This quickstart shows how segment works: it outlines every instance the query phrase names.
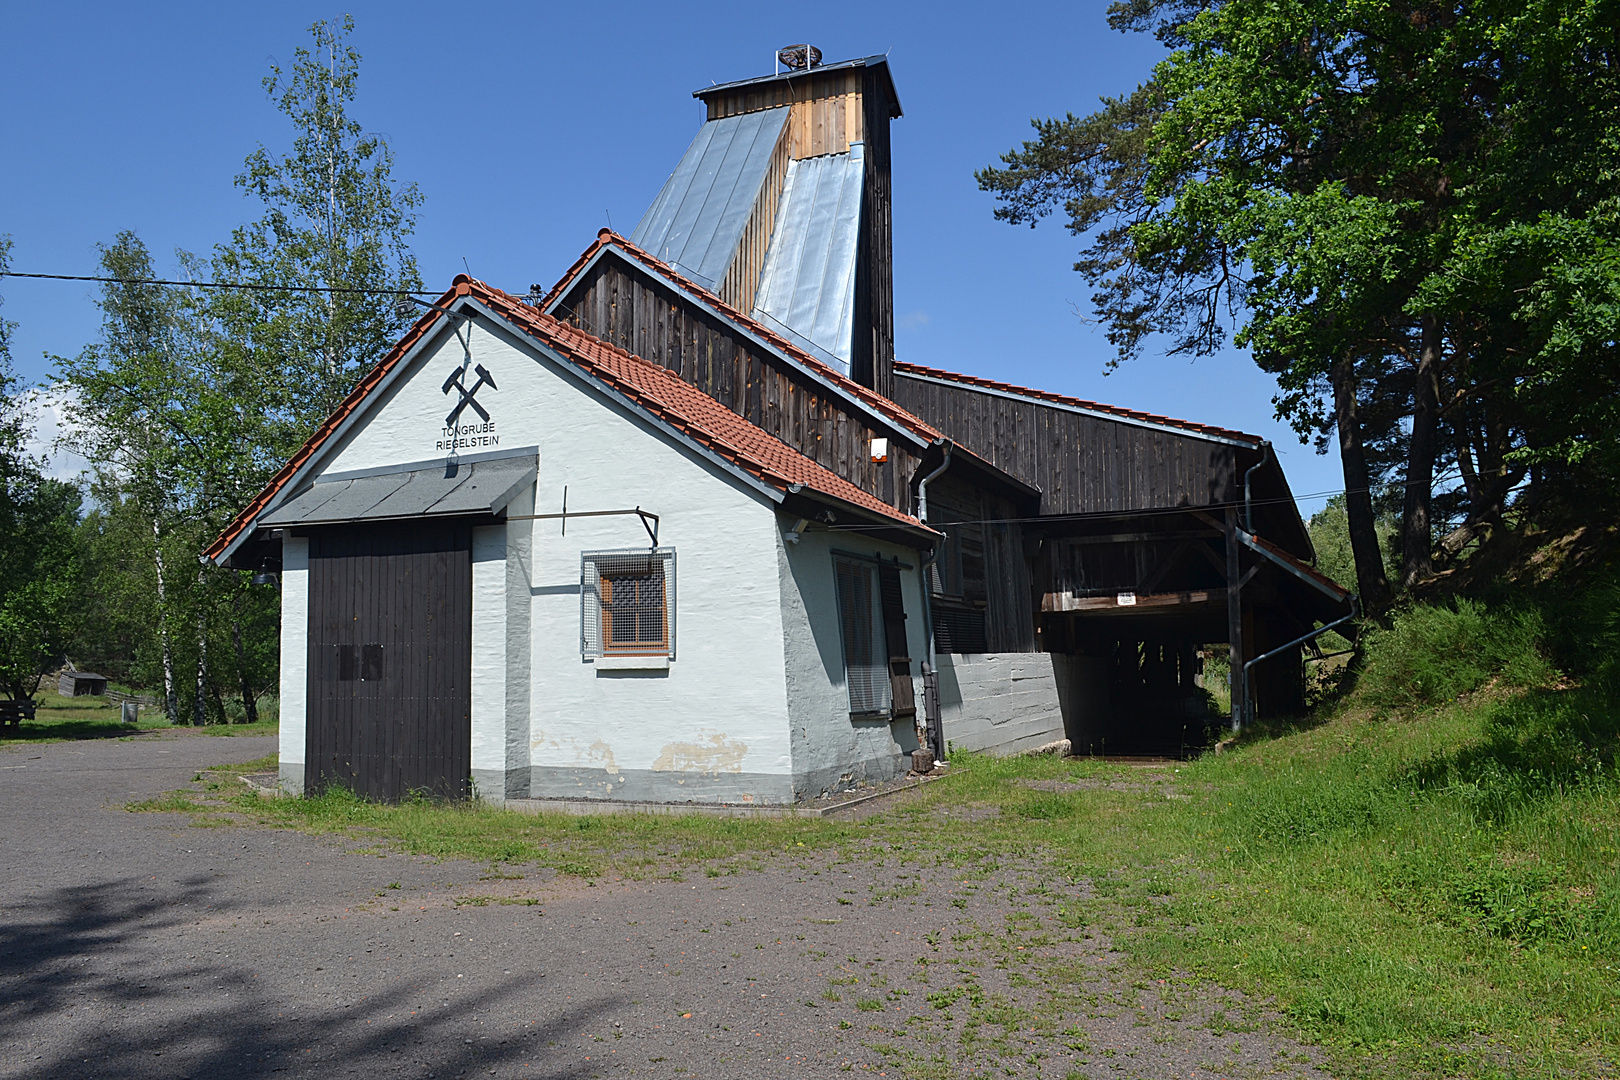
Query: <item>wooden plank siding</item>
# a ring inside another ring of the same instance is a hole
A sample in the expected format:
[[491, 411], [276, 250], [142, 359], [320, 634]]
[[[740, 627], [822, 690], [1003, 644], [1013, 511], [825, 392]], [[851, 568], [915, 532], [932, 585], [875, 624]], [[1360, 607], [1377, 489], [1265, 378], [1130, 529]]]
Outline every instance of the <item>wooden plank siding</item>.
[[893, 376], [894, 401], [1016, 478], [1042, 490], [1042, 516], [1218, 505], [1242, 497], [1233, 446], [1178, 433], [1067, 411], [1037, 402], [992, 395], [966, 386], [946, 386], [901, 374]]
[[855, 305], [850, 375], [857, 382], [893, 399], [894, 319], [892, 269], [892, 194], [889, 120], [899, 113], [885, 68], [865, 67], [810, 73], [781, 80], [705, 93], [709, 121], [769, 108], [792, 107], [783, 134], [786, 157], [779, 175], [775, 163], [719, 294], [744, 312], [751, 310], [778, 205], [787, 161], [848, 152], [853, 143], [863, 143], [865, 157], [862, 214], [856, 258]]
[[863, 134], [863, 118], [858, 111], [851, 111], [849, 98], [862, 94], [864, 68], [809, 73], [778, 81], [747, 85], [705, 95], [709, 121], [766, 109], [791, 105], [790, 125], [798, 129], [794, 138], [794, 158], [800, 158], [847, 151], [850, 142], [861, 141]]
[[862, 103], [865, 128], [865, 168], [860, 245], [857, 255], [854, 336], [851, 367], [852, 378], [894, 401], [894, 316], [892, 238], [892, 192], [889, 118], [898, 108], [889, 95], [889, 80], [872, 67], [863, 69]]
[[471, 526], [464, 520], [328, 526], [311, 530], [308, 646], [308, 733], [306, 789], [315, 794], [334, 782], [366, 797], [394, 801], [419, 792], [454, 798], [468, 797], [471, 759]]
[[720, 297], [735, 308], [744, 312], [752, 311], [783, 191], [793, 144], [791, 122], [780, 135], [769, 164], [766, 176], [727, 273], [718, 290]]
[[[602, 259], [576, 280], [554, 309], [556, 316], [642, 358], [666, 368], [775, 437], [902, 512], [912, 513], [910, 480], [919, 460], [894, 440], [893, 431], [806, 378], [769, 351], [761, 348], [731, 325], [701, 309], [685, 295], [612, 259]], [[869, 441], [875, 437], [890, 437], [887, 463], [872, 462]]]
[[1029, 562], [1024, 552], [1024, 535], [1014, 503], [982, 487], [947, 473], [929, 485], [929, 523], [947, 533], [931, 580], [936, 607], [946, 620], [971, 614], [982, 619], [985, 648], [991, 652], [1030, 652], [1036, 650], [1034, 598]]

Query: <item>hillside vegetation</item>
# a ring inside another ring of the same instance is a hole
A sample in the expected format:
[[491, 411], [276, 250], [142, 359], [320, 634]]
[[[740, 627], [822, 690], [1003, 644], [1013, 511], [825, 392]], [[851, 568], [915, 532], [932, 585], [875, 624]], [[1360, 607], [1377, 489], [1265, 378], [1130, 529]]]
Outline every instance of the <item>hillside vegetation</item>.
[[[1406, 603], [1363, 639], [1363, 666], [1346, 696], [1292, 727], [1251, 733], [1235, 751], [1196, 762], [1183, 773], [1206, 795], [1129, 831], [1137, 852], [1114, 851], [1137, 869], [1113, 875], [1141, 920], [1140, 954], [1164, 967], [1190, 967], [1222, 982], [1273, 996], [1299, 1026], [1378, 1074], [1393, 1063], [1441, 1076], [1609, 1075], [1620, 1050], [1620, 666], [1620, 591], [1612, 559], [1612, 533], [1588, 527], [1507, 537]], [[1107, 874], [1092, 850], [1073, 872]]]

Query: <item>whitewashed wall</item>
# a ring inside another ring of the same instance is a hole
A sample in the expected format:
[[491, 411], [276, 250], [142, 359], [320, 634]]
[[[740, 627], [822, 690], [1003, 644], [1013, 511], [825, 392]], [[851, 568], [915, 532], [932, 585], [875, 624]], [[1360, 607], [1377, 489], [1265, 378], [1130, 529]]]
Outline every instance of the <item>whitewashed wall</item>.
[[834, 532], [818, 527], [802, 533], [798, 543], [789, 542], [784, 530], [792, 528], [792, 520], [782, 519], [778, 547], [785, 672], [796, 786], [801, 798], [813, 798], [825, 792], [843, 789], [861, 780], [880, 781], [905, 773], [910, 766], [909, 753], [919, 745], [914, 721], [851, 720], [844, 668], [837, 601], [834, 550], [870, 557], [898, 558], [911, 568], [901, 570], [901, 578], [916, 702], [921, 713], [920, 665], [927, 652], [915, 550], [869, 540], [858, 532]]
[[[641, 508], [660, 515], [660, 544], [676, 551], [676, 656], [664, 670], [601, 670], [580, 652], [580, 556], [583, 551], [649, 547], [650, 539], [635, 516], [578, 518], [515, 523], [479, 530], [474, 549], [474, 777], [485, 796], [606, 797], [627, 799], [784, 802], [793, 798], [774, 503], [729, 473], [576, 383], [549, 364], [482, 325], [470, 327], [471, 355], [490, 370], [499, 389], [478, 392], [495, 425], [467, 455], [538, 446], [539, 476], [533, 498], [536, 513], [560, 512], [565, 485], [571, 512]], [[464, 360], [462, 343], [449, 338], [390, 389], [377, 412], [341, 446], [324, 470], [342, 473], [442, 458], [443, 419], [451, 400], [440, 391], [446, 375]]]
[[280, 785], [286, 793], [303, 794], [307, 731], [308, 587], [308, 538], [292, 537], [283, 542], [281, 582], [281, 652], [279, 698], [279, 743], [278, 752]]
[[[845, 533], [811, 530], [792, 546], [772, 499], [729, 471], [576, 381], [520, 342], [477, 323], [424, 352], [321, 464], [324, 473], [416, 466], [446, 457], [443, 421], [454, 399], [441, 392], [447, 374], [463, 364], [482, 363], [496, 379], [476, 397], [491, 412], [491, 424], [465, 436], [464, 459], [523, 451], [538, 457], [537, 484], [509, 507], [507, 523], [475, 529], [473, 548], [472, 768], [477, 791], [484, 798], [545, 797], [781, 803], [904, 771], [917, 744], [914, 724], [850, 721], [836, 603], [833, 548], [900, 558], [914, 676], [926, 652], [916, 552]], [[651, 539], [634, 515], [512, 521], [561, 511], [565, 488], [570, 513], [641, 508], [659, 516], [659, 545], [675, 550], [675, 657], [666, 664], [627, 669], [581, 657], [580, 562], [585, 551], [648, 548]], [[301, 788], [307, 618], [307, 543], [293, 540], [285, 558], [282, 701], [284, 784]]]
[[1054, 661], [1062, 658], [1049, 653], [1007, 653], [999, 654], [952, 654], [939, 656], [941, 715], [948, 749], [962, 751], [982, 751], [1005, 755], [1045, 748], [1066, 738], [1058, 675]]

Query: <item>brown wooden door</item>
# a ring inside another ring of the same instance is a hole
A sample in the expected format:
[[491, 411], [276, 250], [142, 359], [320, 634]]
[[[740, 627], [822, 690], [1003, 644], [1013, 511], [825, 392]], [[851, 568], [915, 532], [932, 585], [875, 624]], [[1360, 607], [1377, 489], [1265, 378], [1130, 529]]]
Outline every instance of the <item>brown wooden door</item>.
[[412, 521], [314, 529], [310, 541], [306, 786], [313, 794], [336, 782], [368, 798], [393, 801], [418, 793], [455, 799], [470, 793], [471, 568], [469, 525], [457, 522]]

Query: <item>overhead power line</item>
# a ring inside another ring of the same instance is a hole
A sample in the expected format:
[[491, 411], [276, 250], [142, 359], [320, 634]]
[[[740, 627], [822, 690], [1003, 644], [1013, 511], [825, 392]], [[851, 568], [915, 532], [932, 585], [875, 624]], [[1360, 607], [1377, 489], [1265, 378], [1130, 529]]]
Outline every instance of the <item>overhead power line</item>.
[[111, 277], [105, 276], [32, 273], [5, 271], [0, 277], [108, 283], [132, 285], [150, 285], [277, 292], [294, 292], [399, 296], [438, 296], [441, 292], [424, 290], [378, 289], [350, 287], [328, 287], [250, 283], [182, 281], [159, 279]]
[[[1209, 504], [1139, 508], [1135, 509], [1083, 511], [1026, 517], [980, 518], [926, 523], [931, 526], [1008, 524], [1049, 525], [1074, 521], [1141, 518], [1188, 514], [1196, 511], [1211, 512], [1245, 508], [1244, 499]], [[1246, 504], [1254, 508], [1294, 504], [1301, 501], [1328, 498], [1349, 493], [1347, 489], [1332, 489], [1290, 497], [1254, 498]], [[848, 524], [832, 523], [826, 526], [833, 531], [879, 531], [893, 527], [885, 524], [852, 523]], [[1382, 490], [1406, 487], [1405, 481], [1391, 481], [1384, 484], [1354, 490], [1378, 494]]]

